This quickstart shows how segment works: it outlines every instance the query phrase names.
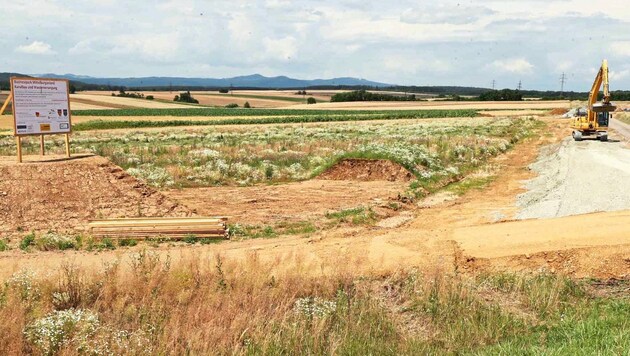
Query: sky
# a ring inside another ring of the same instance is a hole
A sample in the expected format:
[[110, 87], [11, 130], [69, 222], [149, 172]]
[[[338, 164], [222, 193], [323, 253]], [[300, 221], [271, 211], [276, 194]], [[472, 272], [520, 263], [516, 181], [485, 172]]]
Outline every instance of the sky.
[[284, 75], [301, 79], [327, 78], [349, 76], [400, 85], [449, 85], [491, 87], [494, 80], [497, 88], [516, 88], [520, 80], [523, 89], [559, 90], [561, 73], [566, 73], [565, 90], [588, 91], [603, 58], [608, 58], [611, 71], [611, 89], [630, 89], [630, 6], [623, 0], [600, 2], [581, 0], [480, 0], [400, 1], [335, 0], [307, 1], [265, 0], [253, 1], [165, 0], [143, 1], [115, 0], [0, 0], [3, 34], [0, 44], [4, 50], [0, 62], [0, 72], [75, 74], [102, 77], [172, 76], [221, 78], [258, 73], [267, 76]]

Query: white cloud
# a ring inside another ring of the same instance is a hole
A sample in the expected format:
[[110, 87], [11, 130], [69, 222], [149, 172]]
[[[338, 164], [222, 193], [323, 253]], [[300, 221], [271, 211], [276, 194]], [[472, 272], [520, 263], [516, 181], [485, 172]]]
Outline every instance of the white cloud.
[[56, 53], [52, 49], [51, 45], [41, 41], [33, 41], [31, 44], [18, 46], [14, 51], [27, 54], [40, 55], [51, 55]]
[[630, 41], [617, 41], [611, 43], [610, 48], [611, 52], [617, 56], [630, 57]]
[[617, 71], [611, 71], [609, 72], [610, 80], [613, 81], [619, 81], [630, 77], [630, 70], [626, 69], [625, 70]]
[[412, 74], [436, 72], [448, 72], [452, 67], [446, 62], [436, 59], [420, 59], [411, 55], [390, 55], [383, 59], [383, 64], [386, 69], [391, 72], [406, 74]]
[[502, 71], [505, 72], [520, 74], [528, 74], [533, 72], [534, 65], [525, 59], [521, 58], [515, 58], [513, 59], [499, 60], [495, 60], [492, 64], [493, 67]]
[[488, 8], [480, 6], [470, 6], [460, 5], [459, 3], [446, 5], [441, 4], [437, 6], [429, 5], [432, 3], [424, 3], [427, 5], [407, 9], [400, 15], [401, 22], [413, 24], [436, 24], [440, 23], [459, 24], [465, 24], [475, 22], [484, 17], [495, 13]]
[[574, 62], [570, 60], [566, 60], [564, 61], [558, 62], [555, 66], [557, 71], [567, 71], [573, 68], [574, 66]]
[[282, 60], [289, 60], [293, 59], [296, 55], [297, 51], [297, 41], [293, 36], [288, 36], [288, 37], [277, 39], [264, 38], [263, 41], [266, 51], [267, 57]]

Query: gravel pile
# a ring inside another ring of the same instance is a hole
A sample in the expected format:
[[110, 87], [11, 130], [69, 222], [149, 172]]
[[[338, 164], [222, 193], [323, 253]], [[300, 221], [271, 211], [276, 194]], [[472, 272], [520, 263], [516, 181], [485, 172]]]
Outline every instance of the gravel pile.
[[539, 175], [525, 183], [527, 192], [518, 196], [517, 205], [520, 209], [516, 219], [545, 218], [558, 217], [604, 211], [612, 211], [630, 209], [630, 151], [618, 142], [581, 141], [577, 143], [569, 137], [559, 144], [546, 147], [542, 150], [538, 160], [529, 167]]

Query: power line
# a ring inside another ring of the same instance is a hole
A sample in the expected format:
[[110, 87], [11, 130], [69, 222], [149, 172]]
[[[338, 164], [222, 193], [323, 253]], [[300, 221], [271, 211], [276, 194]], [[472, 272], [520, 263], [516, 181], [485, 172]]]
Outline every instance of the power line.
[[520, 79], [518, 85], [517, 89], [519, 92], [522, 88], [522, 83]]
[[496, 82], [497, 81], [493, 79], [492, 84], [492, 89], [495, 90]]
[[567, 77], [565, 73], [563, 72], [560, 78], [561, 88], [561, 97], [563, 96], [564, 90], [564, 86], [567, 79]]

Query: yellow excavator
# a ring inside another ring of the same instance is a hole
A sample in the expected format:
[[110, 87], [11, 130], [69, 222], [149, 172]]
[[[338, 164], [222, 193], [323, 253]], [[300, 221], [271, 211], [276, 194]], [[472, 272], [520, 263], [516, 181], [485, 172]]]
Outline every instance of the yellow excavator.
[[[616, 106], [610, 101], [608, 61], [604, 59], [590, 91], [586, 115], [580, 115], [579, 110], [577, 115], [572, 121], [571, 127], [573, 131], [572, 135], [575, 141], [580, 141], [586, 137], [595, 135], [598, 140], [604, 141], [608, 141], [608, 129], [609, 121], [612, 117], [612, 112], [616, 111]], [[603, 83], [603, 101], [597, 102], [598, 94]]]

